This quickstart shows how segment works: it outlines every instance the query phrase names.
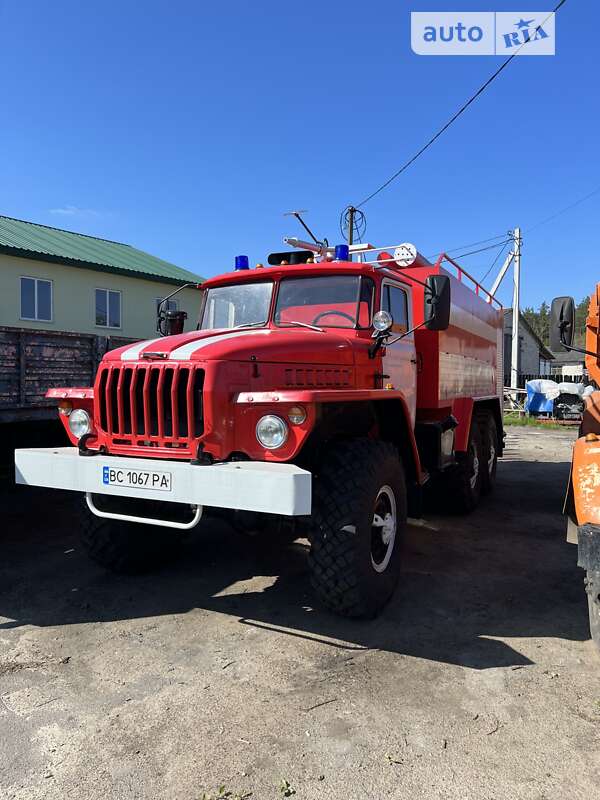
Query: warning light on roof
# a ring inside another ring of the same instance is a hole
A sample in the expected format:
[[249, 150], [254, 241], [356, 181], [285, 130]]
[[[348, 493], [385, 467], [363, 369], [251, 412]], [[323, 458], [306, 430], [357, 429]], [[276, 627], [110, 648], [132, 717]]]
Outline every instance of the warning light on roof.
[[349, 260], [349, 246], [346, 244], [339, 244], [335, 246], [335, 260], [340, 261], [345, 261]]
[[249, 261], [248, 256], [244, 255], [239, 255], [235, 257], [235, 270], [249, 270]]

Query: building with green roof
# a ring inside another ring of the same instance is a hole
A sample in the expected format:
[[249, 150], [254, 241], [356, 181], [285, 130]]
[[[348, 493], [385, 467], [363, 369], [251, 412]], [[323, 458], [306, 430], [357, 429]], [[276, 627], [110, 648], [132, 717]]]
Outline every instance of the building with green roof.
[[[0, 215], [0, 326], [83, 333], [137, 339], [152, 337], [155, 333], [157, 301], [185, 283], [202, 283], [203, 277], [128, 245]], [[188, 312], [186, 331], [195, 326], [199, 308], [199, 294], [196, 288], [181, 290], [170, 306]]]

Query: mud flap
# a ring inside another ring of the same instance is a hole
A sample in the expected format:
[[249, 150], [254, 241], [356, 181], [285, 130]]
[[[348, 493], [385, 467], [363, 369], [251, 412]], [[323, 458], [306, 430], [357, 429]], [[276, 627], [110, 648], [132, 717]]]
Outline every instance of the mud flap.
[[578, 566], [590, 572], [600, 572], [600, 525], [585, 524], [578, 527]]

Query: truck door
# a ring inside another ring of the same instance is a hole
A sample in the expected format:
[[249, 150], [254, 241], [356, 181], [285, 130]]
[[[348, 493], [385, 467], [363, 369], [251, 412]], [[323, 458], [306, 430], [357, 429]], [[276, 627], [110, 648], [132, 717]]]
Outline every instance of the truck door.
[[[396, 342], [387, 346], [383, 360], [383, 373], [389, 377], [383, 377], [383, 386], [390, 384], [396, 389], [403, 391], [407, 404], [413, 426], [415, 422], [416, 400], [416, 354], [414, 340], [414, 334], [410, 334]], [[412, 327], [410, 289], [406, 286], [385, 280], [382, 286], [381, 309], [389, 312], [393, 316], [392, 339], [407, 332]]]

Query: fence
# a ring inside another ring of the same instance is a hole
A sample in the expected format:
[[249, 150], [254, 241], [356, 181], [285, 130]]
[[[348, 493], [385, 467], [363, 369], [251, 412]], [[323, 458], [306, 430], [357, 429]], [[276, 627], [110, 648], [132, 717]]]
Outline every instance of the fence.
[[52, 418], [56, 415], [55, 402], [46, 400], [45, 395], [47, 389], [52, 387], [91, 386], [99, 363], [106, 351], [135, 341], [120, 337], [104, 337], [91, 334], [81, 334], [68, 332], [25, 329], [0, 326], [0, 423]]
[[[558, 383], [566, 382], [567, 383], [590, 383], [585, 376], [569, 375], [564, 376], [553, 374], [532, 374], [524, 373], [518, 375], [517, 388], [525, 388], [526, 382], [535, 379], [543, 379], [552, 380]], [[511, 384], [511, 379], [510, 374], [504, 376], [504, 386], [508, 388]]]

